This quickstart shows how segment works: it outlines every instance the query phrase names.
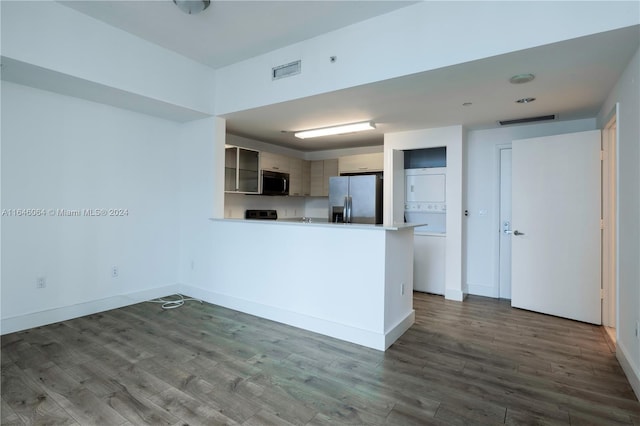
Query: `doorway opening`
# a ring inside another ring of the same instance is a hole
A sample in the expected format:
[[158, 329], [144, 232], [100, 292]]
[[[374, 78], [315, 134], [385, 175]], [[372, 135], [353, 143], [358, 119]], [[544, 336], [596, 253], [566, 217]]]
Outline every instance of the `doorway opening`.
[[602, 149], [603, 153], [602, 176], [602, 271], [602, 323], [607, 334], [615, 346], [616, 339], [617, 311], [617, 279], [616, 256], [616, 243], [617, 227], [616, 223], [617, 189], [617, 156], [616, 152], [617, 140], [617, 114], [615, 110], [605, 126], [602, 135]]

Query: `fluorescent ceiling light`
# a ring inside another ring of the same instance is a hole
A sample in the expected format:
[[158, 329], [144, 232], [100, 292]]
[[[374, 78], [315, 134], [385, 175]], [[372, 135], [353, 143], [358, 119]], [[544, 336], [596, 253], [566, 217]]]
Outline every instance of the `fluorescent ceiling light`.
[[329, 127], [298, 132], [294, 133], [295, 137], [302, 139], [325, 136], [343, 134], [375, 129], [375, 124], [372, 122], [366, 121], [368, 122], [362, 122]]

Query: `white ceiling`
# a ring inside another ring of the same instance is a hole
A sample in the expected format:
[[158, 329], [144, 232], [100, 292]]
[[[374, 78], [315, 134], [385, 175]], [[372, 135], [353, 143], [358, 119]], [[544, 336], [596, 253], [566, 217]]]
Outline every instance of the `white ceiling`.
[[[470, 129], [492, 128], [498, 126], [496, 121], [556, 114], [560, 121], [595, 117], [609, 93], [640, 44], [640, 26], [585, 37], [403, 77], [227, 115], [227, 126], [231, 132], [268, 141], [293, 148], [312, 151], [350, 146], [364, 146], [382, 144], [385, 133], [461, 124]], [[311, 128], [343, 123], [348, 116], [350, 122], [370, 120], [376, 122], [377, 130], [356, 134], [301, 140], [296, 139], [291, 132]], [[509, 77], [526, 72], [534, 73], [536, 77], [532, 82], [519, 85], [509, 84]], [[535, 96], [536, 101], [526, 104], [516, 104], [516, 99]], [[471, 107], [462, 105], [471, 101]]]
[[[557, 114], [559, 121], [594, 117], [640, 43], [640, 25], [418, 74], [227, 115], [227, 128], [232, 133], [305, 151], [383, 144], [383, 133], [460, 124], [472, 129], [496, 127], [499, 120]], [[237, 62], [414, 3], [396, 1], [213, 1], [212, 6], [201, 14], [189, 16], [179, 11], [171, 0], [157, 1], [64, 1], [65, 5], [214, 68]], [[377, 130], [357, 134], [300, 140], [293, 137], [292, 131], [344, 123], [347, 116], [349, 122], [371, 120], [376, 122]], [[532, 82], [514, 86], [507, 81], [511, 75], [532, 72], [536, 77]], [[536, 102], [516, 105], [515, 99], [535, 96]], [[206, 44], [201, 40], [214, 40]]]
[[300, 1], [288, 0], [275, 1], [271, 0], [213, 0], [205, 11], [191, 16], [181, 12], [171, 0], [61, 0], [59, 3], [211, 67], [218, 68], [234, 63], [295, 43], [416, 3], [416, 1], [386, 1], [304, 0]]

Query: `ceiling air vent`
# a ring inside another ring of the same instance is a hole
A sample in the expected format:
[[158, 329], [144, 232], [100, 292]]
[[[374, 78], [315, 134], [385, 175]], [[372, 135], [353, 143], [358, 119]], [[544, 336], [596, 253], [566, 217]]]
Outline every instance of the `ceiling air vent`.
[[501, 126], [530, 123], [536, 122], [547, 121], [555, 120], [557, 118], [555, 114], [540, 116], [524, 118], [519, 119], [503, 120], [497, 121]]
[[301, 73], [301, 60], [282, 65], [272, 68], [272, 80], [275, 80], [296, 75]]

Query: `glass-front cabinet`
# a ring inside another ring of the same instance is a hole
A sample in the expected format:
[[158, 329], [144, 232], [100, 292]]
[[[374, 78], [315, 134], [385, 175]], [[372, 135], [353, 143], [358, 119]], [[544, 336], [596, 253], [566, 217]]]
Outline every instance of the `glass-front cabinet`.
[[227, 145], [225, 148], [225, 192], [250, 193], [259, 194], [259, 152], [254, 150]]

